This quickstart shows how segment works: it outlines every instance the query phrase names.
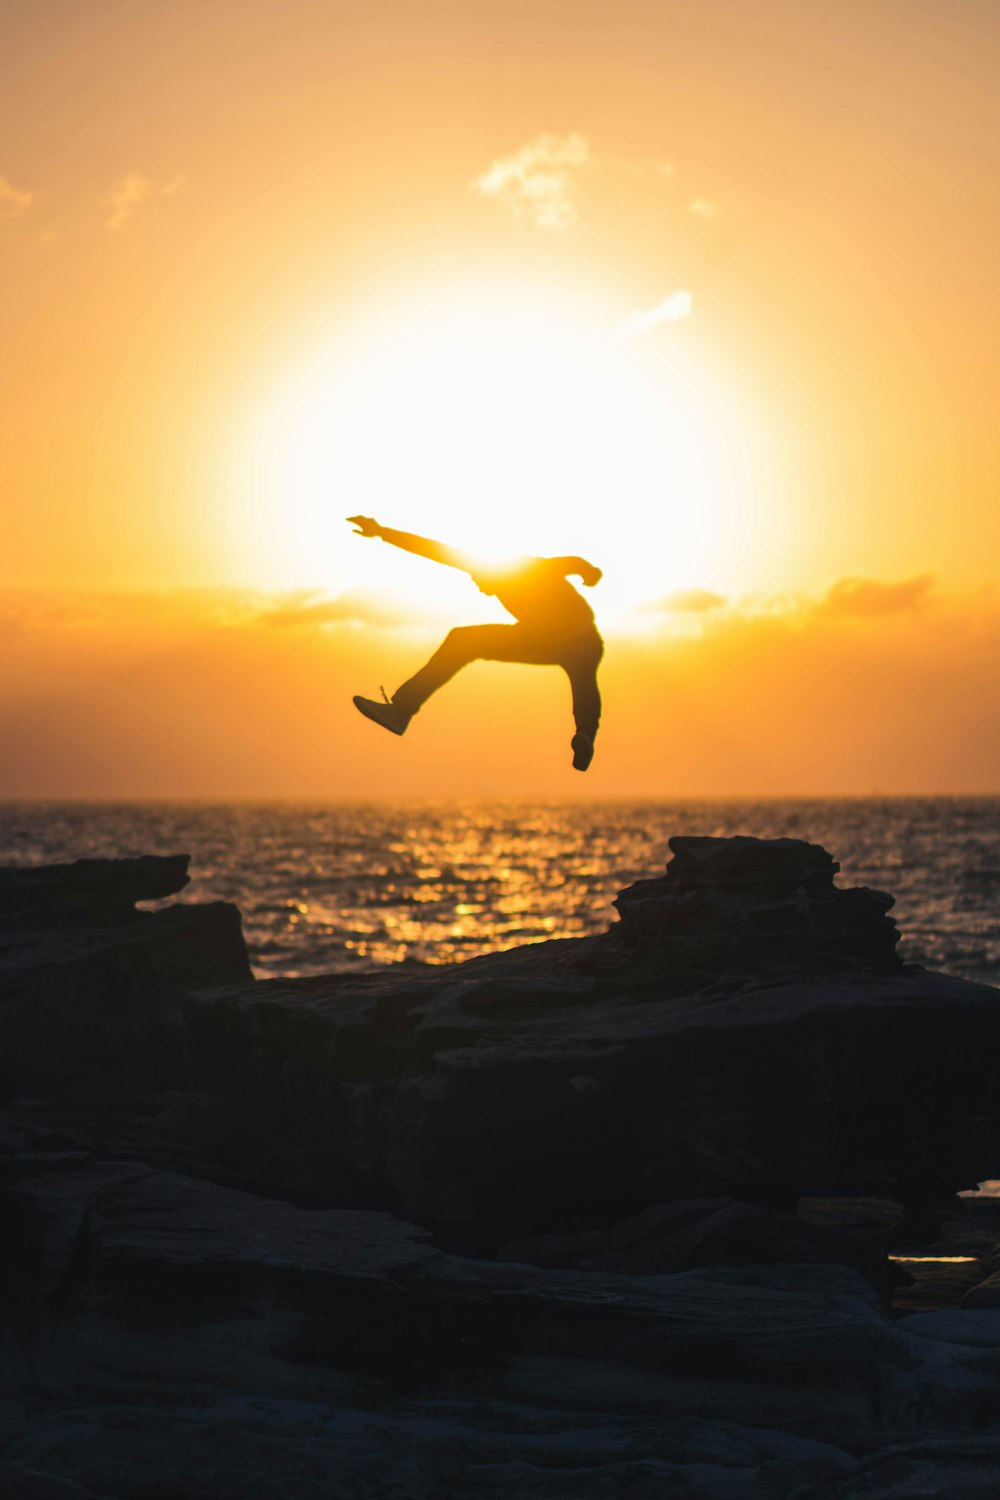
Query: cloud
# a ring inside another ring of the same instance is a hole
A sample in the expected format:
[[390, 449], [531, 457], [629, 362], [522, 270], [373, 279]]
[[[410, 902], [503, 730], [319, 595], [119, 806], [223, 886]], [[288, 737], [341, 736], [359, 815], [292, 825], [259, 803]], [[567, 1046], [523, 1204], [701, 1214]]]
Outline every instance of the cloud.
[[312, 591], [294, 593], [285, 597], [276, 608], [264, 611], [259, 617], [261, 623], [277, 626], [309, 626], [332, 623], [361, 623], [385, 627], [415, 623], [415, 617], [421, 614], [412, 607], [405, 608], [374, 591], [355, 590], [345, 592], [331, 599], [317, 599]]
[[862, 578], [843, 578], [834, 583], [816, 607], [816, 613], [822, 616], [837, 618], [882, 616], [918, 610], [926, 604], [934, 582], [933, 575], [924, 574], [900, 582], [888, 583]]
[[707, 232], [709, 225], [728, 230], [740, 224], [748, 217], [750, 210], [748, 203], [741, 197], [728, 192], [722, 199], [699, 196], [688, 202], [686, 206], [688, 214], [704, 224]]
[[637, 613], [656, 616], [712, 616], [710, 623], [712, 631], [765, 627], [771, 624], [798, 631], [814, 628], [819, 621], [834, 619], [879, 619], [919, 612], [929, 603], [936, 578], [930, 573], [898, 582], [886, 582], [875, 579], [849, 577], [838, 580], [820, 596], [806, 590], [762, 595], [747, 595], [731, 600], [708, 589], [683, 589], [638, 605]]
[[136, 173], [129, 173], [122, 177], [111, 189], [105, 198], [101, 200], [101, 206], [112, 210], [106, 222], [106, 228], [116, 231], [122, 228], [142, 204], [157, 196], [168, 198], [174, 197], [186, 186], [187, 178], [181, 173], [159, 186], [151, 179]]
[[623, 323], [620, 331], [627, 336], [634, 336], [645, 332], [662, 323], [679, 321], [693, 315], [693, 297], [690, 291], [682, 288], [671, 293], [658, 304], [650, 309], [635, 311]]
[[469, 185], [474, 192], [503, 201], [515, 216], [540, 229], [560, 233], [571, 229], [582, 221], [580, 203], [604, 205], [606, 221], [646, 223], [674, 216], [674, 231], [683, 233], [685, 216], [727, 225], [745, 215], [744, 205], [735, 198], [716, 199], [703, 196], [676, 200], [674, 191], [679, 174], [675, 162], [658, 157], [626, 157], [593, 149], [588, 138], [575, 131], [563, 136], [542, 133], [508, 157], [497, 159]]
[[[40, 595], [0, 591], [0, 619], [8, 609], [23, 628], [0, 638], [0, 783], [7, 797], [349, 797], [408, 796], [563, 795], [570, 770], [561, 755], [543, 755], [550, 729], [558, 744], [567, 710], [553, 669], [479, 665], [462, 674], [427, 714], [405, 756], [395, 754], [391, 737], [365, 723], [351, 705], [352, 694], [409, 677], [424, 651], [405, 630], [273, 629], [261, 612], [324, 602], [320, 593], [272, 596], [235, 590], [166, 591], [146, 594]], [[1000, 708], [995, 666], [1000, 649], [1000, 593], [949, 592], [939, 579], [934, 607], [833, 629], [806, 592], [789, 594], [786, 614], [747, 612], [745, 603], [708, 612], [643, 617], [661, 628], [619, 635], [602, 668], [616, 723], [602, 749], [602, 794], [629, 797], [800, 796], [927, 792], [996, 793]], [[664, 762], [664, 732], [670, 732], [669, 765]], [[509, 731], [496, 755], [498, 725]]]
[[135, 173], [125, 175], [113, 187], [101, 202], [101, 206], [109, 208], [111, 212], [105, 226], [110, 230], [119, 230], [131, 218], [137, 207], [152, 196], [152, 182], [147, 178]]
[[494, 162], [488, 170], [471, 182], [472, 191], [504, 200], [517, 217], [526, 219], [538, 229], [564, 233], [578, 221], [578, 212], [572, 194], [574, 174], [590, 160], [589, 142], [577, 132], [563, 136], [542, 134], [511, 156]]
[[27, 630], [62, 634], [91, 628], [137, 641], [178, 632], [196, 633], [208, 630], [252, 629], [264, 626], [304, 626], [328, 623], [362, 623], [384, 627], [426, 623], [444, 618], [410, 598], [398, 601], [375, 591], [353, 590], [328, 599], [312, 589], [276, 595], [236, 588], [188, 588], [157, 591], [114, 592], [77, 590], [51, 591], [0, 591], [0, 631]]
[[0, 213], [7, 218], [15, 218], [27, 210], [33, 200], [33, 193], [15, 188], [6, 177], [0, 177]]
[[238, 588], [189, 588], [152, 591], [113, 592], [104, 590], [0, 590], [0, 627], [71, 633], [86, 626], [143, 640], [147, 631], [154, 633], [179, 629], [201, 630], [255, 624], [264, 609], [274, 604], [274, 596]]
[[706, 589], [677, 590], [660, 599], [649, 602], [641, 606], [642, 612], [669, 613], [704, 613], [724, 607], [728, 602], [725, 597]]

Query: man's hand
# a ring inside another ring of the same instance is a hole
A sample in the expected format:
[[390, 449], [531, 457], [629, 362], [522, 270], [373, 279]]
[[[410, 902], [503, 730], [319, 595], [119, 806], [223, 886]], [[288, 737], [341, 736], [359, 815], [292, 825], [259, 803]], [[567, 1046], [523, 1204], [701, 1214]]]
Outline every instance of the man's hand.
[[348, 522], [355, 527], [355, 533], [367, 537], [378, 537], [381, 533], [382, 528], [378, 522], [372, 518], [358, 515], [346, 518]]

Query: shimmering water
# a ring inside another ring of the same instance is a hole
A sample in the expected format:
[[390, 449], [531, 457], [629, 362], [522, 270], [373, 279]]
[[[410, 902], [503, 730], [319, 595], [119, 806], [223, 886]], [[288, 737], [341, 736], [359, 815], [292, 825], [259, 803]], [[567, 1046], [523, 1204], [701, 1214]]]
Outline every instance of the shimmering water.
[[441, 963], [526, 942], [599, 932], [616, 918], [610, 902], [623, 885], [663, 872], [669, 835], [687, 833], [801, 837], [821, 843], [842, 863], [841, 884], [871, 885], [895, 895], [905, 959], [965, 977], [1000, 985], [1000, 799], [934, 799], [489, 803], [485, 802], [292, 804], [112, 804], [0, 803], [0, 864], [59, 862], [81, 857], [183, 852], [192, 853], [190, 900], [225, 899], [239, 904], [257, 975], [302, 975], [413, 960]]

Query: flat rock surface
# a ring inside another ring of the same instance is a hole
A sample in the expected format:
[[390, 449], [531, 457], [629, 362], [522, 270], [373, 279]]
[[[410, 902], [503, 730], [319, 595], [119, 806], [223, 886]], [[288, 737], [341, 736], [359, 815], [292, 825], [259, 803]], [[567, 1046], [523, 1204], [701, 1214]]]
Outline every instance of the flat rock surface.
[[[14, 1345], [3, 1367], [3, 1390], [13, 1400], [39, 1388], [63, 1394], [78, 1390], [116, 1405], [136, 1388], [171, 1404], [182, 1390], [203, 1402], [234, 1394], [360, 1402], [375, 1389], [404, 1395], [416, 1388], [449, 1397], [473, 1381], [484, 1400], [502, 1398], [517, 1367], [548, 1371], [549, 1392], [534, 1392], [541, 1404], [593, 1406], [585, 1392], [601, 1385], [615, 1409], [648, 1412], [652, 1388], [668, 1410], [784, 1430], [839, 1446], [862, 1447], [874, 1433], [871, 1374], [889, 1327], [873, 1289], [852, 1271], [834, 1266], [715, 1267], [664, 1276], [632, 1276], [507, 1265], [441, 1254], [421, 1230], [382, 1214], [356, 1210], [310, 1211], [129, 1163], [105, 1163], [53, 1155], [28, 1159], [7, 1195], [5, 1221], [36, 1271], [23, 1279], [23, 1303], [10, 1327]], [[616, 1373], [628, 1368], [631, 1378], [612, 1396]]]
[[995, 1500], [1000, 1469], [1000, 1441], [931, 1439], [908, 1446], [894, 1446], [868, 1457], [845, 1475], [796, 1492], [793, 1500]]
[[33, 1470], [24, 1466], [0, 1459], [0, 1495], [5, 1500], [100, 1500], [92, 1490], [85, 1489], [72, 1481]]
[[385, 1202], [464, 1247], [612, 1223], [664, 1199], [721, 1196], [791, 1205], [799, 1195], [867, 1194], [887, 1198], [947, 1196], [990, 1175], [1000, 1157], [1000, 1110], [992, 1063], [1000, 1042], [1000, 997], [995, 990], [915, 970], [717, 980], [695, 993], [672, 994], [672, 970], [664, 968], [661, 986], [645, 957], [635, 971], [621, 960], [605, 975], [599, 939], [493, 956], [415, 979], [387, 975], [266, 983], [198, 994], [187, 1005], [186, 1035], [193, 1076], [204, 1093], [267, 1101], [275, 1131], [298, 1140], [304, 1154], [349, 1196], [381, 1184]]
[[251, 1266], [259, 1269], [321, 1277], [378, 1279], [401, 1274], [442, 1258], [428, 1243], [428, 1233], [383, 1213], [354, 1210], [307, 1211], [182, 1176], [150, 1170], [126, 1174], [100, 1195], [90, 1229], [99, 1242], [104, 1264], [127, 1261], [183, 1269]]
[[889, 1269], [880, 1245], [871, 1237], [856, 1231], [816, 1225], [792, 1215], [727, 1198], [686, 1200], [656, 1205], [604, 1231], [595, 1230], [507, 1242], [498, 1249], [497, 1259], [554, 1267], [558, 1266], [657, 1274], [719, 1264], [832, 1263], [852, 1265], [879, 1286], [886, 1286]]
[[148, 1500], [175, 1493], [196, 1500], [312, 1500], [438, 1500], [461, 1500], [475, 1493], [496, 1500], [583, 1500], [664, 1500], [664, 1496], [695, 1500], [779, 1500], [806, 1481], [835, 1476], [853, 1466], [850, 1457], [829, 1445], [733, 1423], [603, 1417], [556, 1409], [539, 1412], [513, 1402], [448, 1399], [401, 1402], [391, 1408], [332, 1408], [321, 1402], [233, 1398], [202, 1408], [181, 1405], [169, 1412], [144, 1408], [104, 1413], [82, 1405], [68, 1409], [55, 1426], [17, 1444], [18, 1454], [78, 1474], [96, 1490]]

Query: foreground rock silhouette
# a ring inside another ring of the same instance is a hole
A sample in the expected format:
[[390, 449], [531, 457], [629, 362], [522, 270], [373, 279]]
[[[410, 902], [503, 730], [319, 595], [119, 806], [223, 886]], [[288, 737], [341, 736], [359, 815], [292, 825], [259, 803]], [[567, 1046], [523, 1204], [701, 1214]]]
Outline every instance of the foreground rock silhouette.
[[181, 1005], [187, 987], [252, 978], [237, 909], [228, 904], [178, 905], [156, 912], [136, 911], [136, 903], [170, 896], [188, 884], [188, 855], [115, 860], [81, 860], [72, 865], [0, 870], [0, 1097], [26, 1092], [73, 1104], [130, 1097], [183, 1075]]
[[201, 993], [188, 1003], [186, 1026], [194, 1077], [202, 1091], [254, 1103], [322, 1174], [339, 1199], [390, 1208], [429, 1226], [455, 1248], [493, 1251], [502, 1239], [608, 1224], [662, 1200], [730, 1196], [783, 1207], [804, 1195], [873, 1193], [919, 1206], [989, 1177], [1000, 1160], [1000, 1115], [994, 1105], [1000, 1014], [992, 990], [900, 965], [888, 895], [834, 887], [835, 862], [819, 847], [792, 840], [674, 838], [667, 876], [632, 886], [616, 899], [622, 920], [604, 936], [544, 943], [417, 974], [382, 973], [260, 983]]
[[[901, 965], [887, 895], [835, 888], [836, 865], [821, 848], [798, 841], [675, 839], [668, 873], [620, 893], [618, 922], [602, 937], [546, 943], [446, 968], [254, 983], [231, 906], [133, 910], [186, 884], [186, 858], [88, 862], [40, 871], [0, 871], [0, 998], [5, 1106], [0, 1115], [3, 1310], [0, 1493], [14, 1496], [346, 1500], [372, 1496], [714, 1500], [729, 1496], [837, 1500], [996, 1495], [1000, 1322], [989, 1280], [1000, 1224], [953, 1196], [1000, 1165], [1000, 992]], [[884, 1230], [950, 1206], [951, 1222], [975, 1244], [981, 1289], [954, 1305], [893, 1319]]]

